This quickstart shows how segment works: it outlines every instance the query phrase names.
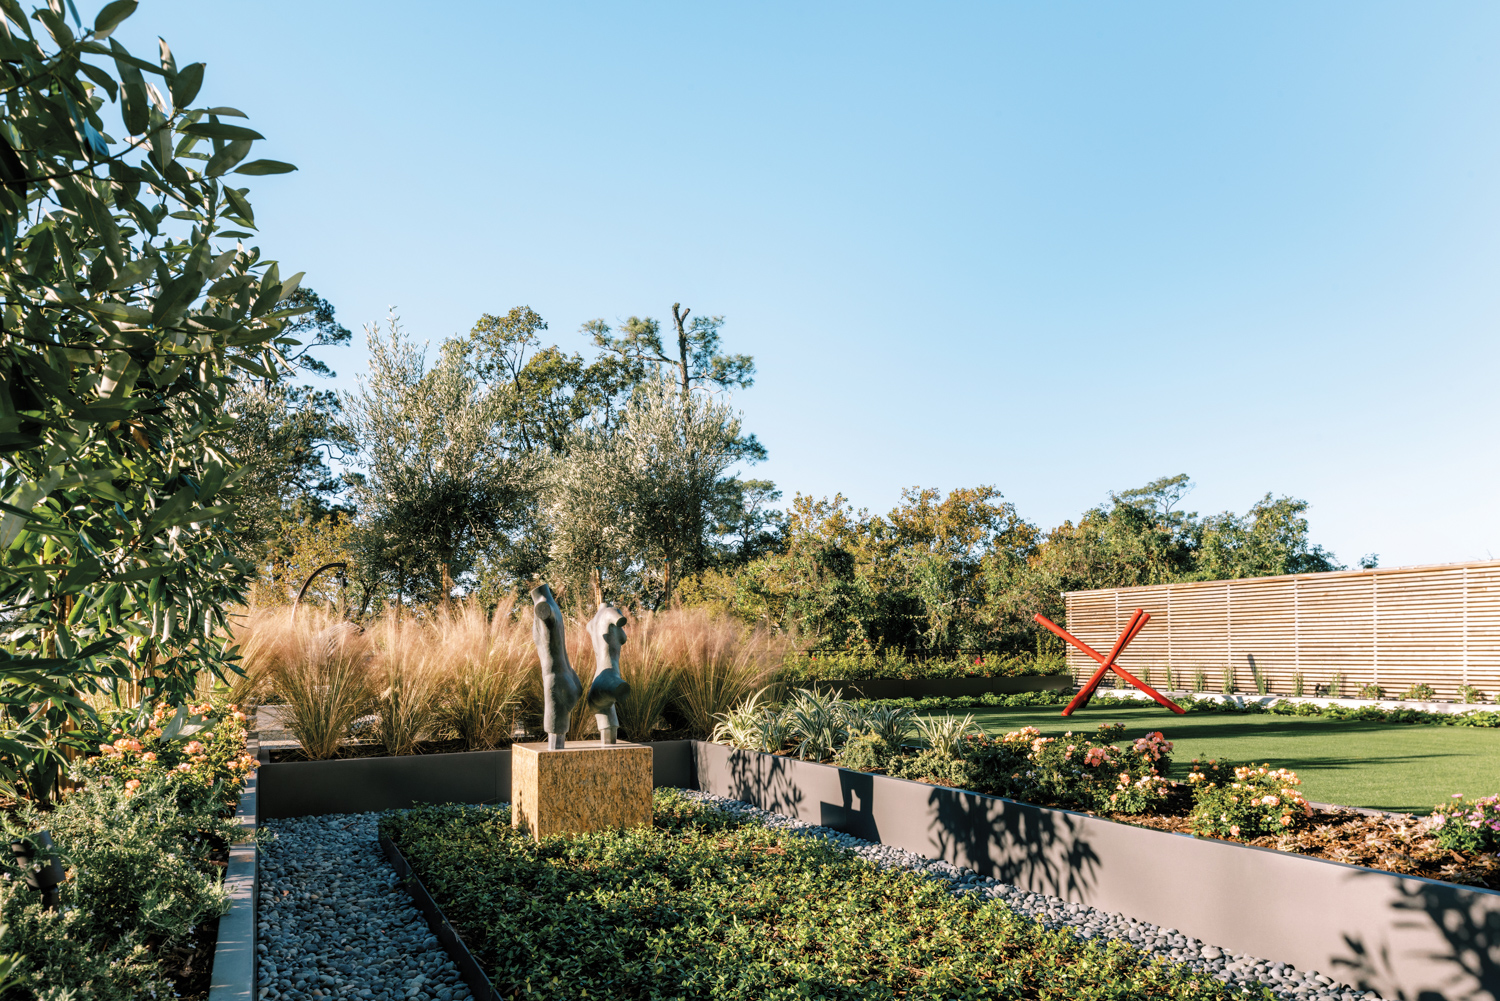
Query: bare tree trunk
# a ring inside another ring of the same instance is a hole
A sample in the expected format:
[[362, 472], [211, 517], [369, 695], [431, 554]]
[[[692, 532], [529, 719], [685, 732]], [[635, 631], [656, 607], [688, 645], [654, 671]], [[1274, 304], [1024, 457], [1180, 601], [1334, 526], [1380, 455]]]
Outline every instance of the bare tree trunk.
[[672, 312], [678, 336], [679, 356], [679, 372], [682, 397], [686, 400], [690, 391], [690, 386], [688, 350], [688, 340], [685, 328], [685, 323], [690, 314], [690, 310], [681, 308], [679, 303], [673, 303]]

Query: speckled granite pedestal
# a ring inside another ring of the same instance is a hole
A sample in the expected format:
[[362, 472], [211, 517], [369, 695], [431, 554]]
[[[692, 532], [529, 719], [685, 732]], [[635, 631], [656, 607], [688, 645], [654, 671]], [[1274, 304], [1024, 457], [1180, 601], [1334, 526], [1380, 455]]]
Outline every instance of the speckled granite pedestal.
[[548, 750], [545, 743], [520, 743], [512, 745], [512, 824], [538, 838], [560, 833], [583, 833], [652, 823], [653, 749], [649, 746], [624, 742], [604, 747], [596, 740], [571, 742], [562, 750]]

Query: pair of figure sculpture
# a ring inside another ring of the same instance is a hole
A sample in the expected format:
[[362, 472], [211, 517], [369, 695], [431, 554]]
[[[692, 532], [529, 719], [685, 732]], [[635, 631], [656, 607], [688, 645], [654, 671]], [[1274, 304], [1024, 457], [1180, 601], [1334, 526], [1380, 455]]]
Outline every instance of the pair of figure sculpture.
[[[533, 635], [541, 664], [544, 703], [543, 722], [549, 751], [563, 749], [572, 711], [584, 694], [582, 684], [569, 661], [565, 640], [565, 625], [561, 610], [549, 586], [544, 584], [530, 590], [534, 605]], [[595, 672], [587, 693], [588, 706], [594, 711], [602, 745], [616, 745], [619, 722], [615, 706], [631, 689], [619, 673], [619, 655], [626, 638], [623, 627], [627, 621], [623, 611], [606, 602], [600, 606], [587, 626], [597, 660]]]

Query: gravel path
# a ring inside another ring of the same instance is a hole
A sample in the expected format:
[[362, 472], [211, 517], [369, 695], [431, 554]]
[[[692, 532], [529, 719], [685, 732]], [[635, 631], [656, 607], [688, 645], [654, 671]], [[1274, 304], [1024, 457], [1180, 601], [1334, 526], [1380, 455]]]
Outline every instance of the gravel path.
[[263, 825], [276, 835], [260, 848], [259, 998], [272, 1001], [326, 997], [391, 1001], [468, 1001], [471, 993], [378, 848], [376, 813], [275, 820]]
[[878, 865], [906, 869], [953, 883], [955, 892], [1002, 900], [1017, 912], [1031, 916], [1050, 929], [1069, 927], [1081, 938], [1122, 938], [1150, 953], [1180, 962], [1228, 983], [1267, 986], [1280, 998], [1331, 1001], [1379, 1001], [1380, 995], [1345, 987], [1326, 975], [1296, 969], [1288, 964], [1229, 952], [1170, 929], [1007, 885], [944, 861], [935, 860], [894, 847], [868, 842], [829, 828], [816, 826], [737, 801], [702, 792], [685, 790], [683, 795], [718, 806], [722, 809], [760, 819], [770, 827], [786, 829], [802, 835], [822, 838], [850, 849]]

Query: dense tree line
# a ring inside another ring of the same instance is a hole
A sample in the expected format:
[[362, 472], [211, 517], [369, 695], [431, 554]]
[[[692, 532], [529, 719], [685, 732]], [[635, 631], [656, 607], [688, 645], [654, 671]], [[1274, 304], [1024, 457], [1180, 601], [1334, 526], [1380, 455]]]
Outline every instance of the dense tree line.
[[852, 510], [842, 497], [820, 500], [798, 495], [769, 550], [737, 567], [707, 571], [696, 581], [689, 599], [716, 604], [737, 615], [800, 631], [813, 643], [836, 649], [898, 649], [912, 656], [1023, 651], [1051, 639], [1032, 624], [1037, 611], [1064, 622], [1063, 593], [1073, 590], [1324, 571], [1342, 569], [1328, 552], [1309, 542], [1305, 501], [1267, 494], [1243, 516], [1230, 512], [1204, 517], [1178, 509], [1191, 484], [1185, 474], [1110, 495], [1107, 502], [1047, 532], [1024, 520], [993, 486], [954, 490], [945, 497], [936, 489], [910, 489], [886, 517]]
[[[853, 510], [845, 500], [797, 496], [783, 512], [775, 484], [734, 474], [766, 453], [727, 401], [727, 392], [753, 384], [754, 360], [723, 351], [721, 317], [695, 317], [674, 303], [670, 327], [634, 316], [615, 329], [601, 320], [583, 325], [592, 357], [544, 341], [547, 323], [528, 307], [481, 316], [467, 335], [444, 340], [430, 361], [393, 315], [384, 327], [367, 329], [371, 366], [354, 394], [246, 383], [236, 393], [238, 443], [259, 498], [243, 528], [274, 594], [286, 594], [320, 564], [341, 558], [349, 569], [327, 585], [365, 609], [442, 602], [466, 593], [491, 603], [544, 575], [580, 604], [609, 599], [655, 609], [673, 601], [710, 604], [748, 620], [765, 622], [825, 649], [887, 649], [917, 656], [1018, 652], [1049, 640], [1031, 622], [1036, 611], [1062, 620], [1062, 594], [1070, 590], [1339, 569], [1331, 554], [1309, 542], [1304, 501], [1267, 494], [1244, 514], [1200, 515], [1181, 509], [1192, 483], [1182, 474], [1109, 495], [1106, 502], [1048, 531], [1023, 518], [994, 485], [943, 492], [913, 487], [886, 516]], [[304, 288], [296, 303], [311, 310], [293, 329], [312, 347], [348, 343], [327, 302]], [[330, 374], [304, 351], [289, 362], [306, 375]], [[325, 459], [330, 451], [352, 460], [354, 472], [336, 474]]]

